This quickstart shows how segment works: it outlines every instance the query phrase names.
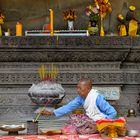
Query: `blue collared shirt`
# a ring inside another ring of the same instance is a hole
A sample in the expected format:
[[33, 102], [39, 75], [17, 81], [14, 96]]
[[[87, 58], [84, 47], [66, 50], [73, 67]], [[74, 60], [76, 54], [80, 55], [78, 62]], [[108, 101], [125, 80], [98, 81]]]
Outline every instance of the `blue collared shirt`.
[[[76, 97], [71, 101], [67, 104], [57, 109], [56, 109], [53, 111], [56, 117], [59, 117], [65, 114], [69, 113], [74, 110], [80, 107], [81, 106], [83, 106], [85, 101], [85, 98], [81, 97], [82, 96], [78, 96]], [[106, 117], [107, 118], [114, 119], [116, 117], [117, 113], [113, 106], [112, 106], [106, 101], [102, 95], [98, 95], [97, 99], [96, 100], [96, 104], [98, 108]]]

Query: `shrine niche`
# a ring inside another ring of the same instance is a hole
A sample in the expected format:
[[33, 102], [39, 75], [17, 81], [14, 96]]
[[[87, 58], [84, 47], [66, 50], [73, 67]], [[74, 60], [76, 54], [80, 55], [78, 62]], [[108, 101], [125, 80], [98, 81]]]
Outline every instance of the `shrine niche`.
[[[67, 29], [67, 24], [63, 19], [63, 11], [64, 11], [70, 8], [74, 9], [76, 13], [77, 17], [76, 22], [75, 20], [74, 26], [76, 30], [80, 29], [84, 29], [88, 27], [88, 18], [85, 13], [85, 9], [88, 5], [92, 5], [94, 1], [90, 0], [92, 1], [83, 0], [82, 3], [80, 0], [72, 1], [64, 0], [66, 1], [60, 0], [51, 0], [53, 1], [47, 0], [42, 0], [34, 2], [34, 0], [19, 0], [21, 1], [15, 0], [9, 3], [9, 0], [1, 0], [0, 3], [0, 11], [4, 14], [6, 19], [4, 27], [7, 32], [6, 28], [10, 28], [13, 33], [14, 34], [16, 22], [20, 20], [23, 24], [23, 29], [26, 30], [32, 29], [36, 30], [38, 29], [42, 29], [44, 24], [48, 24], [49, 22], [49, 12], [48, 12], [50, 8], [54, 10], [55, 16], [54, 20], [55, 24], [55, 29], [63, 29], [63, 30]], [[118, 13], [120, 13], [125, 16], [127, 12], [130, 5], [132, 5], [136, 6], [136, 18], [140, 17], [139, 13], [140, 5], [138, 1], [132, 1], [124, 0], [120, 1], [116, 0], [111, 0], [109, 1], [111, 4], [112, 8], [112, 12], [108, 14], [105, 20], [104, 19], [104, 24], [105, 32], [109, 32], [108, 33], [117, 31], [117, 20], [116, 20]], [[14, 4], [14, 9], [13, 7]]]

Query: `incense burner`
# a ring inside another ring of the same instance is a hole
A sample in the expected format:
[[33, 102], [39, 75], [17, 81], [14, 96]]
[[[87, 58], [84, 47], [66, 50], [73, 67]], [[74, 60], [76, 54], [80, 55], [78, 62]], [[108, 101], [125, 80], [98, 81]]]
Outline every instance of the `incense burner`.
[[32, 102], [38, 104], [38, 105], [42, 105], [47, 104], [47, 106], [52, 106], [56, 105], [61, 102], [65, 95], [65, 91], [61, 85], [62, 84], [59, 84], [53, 81], [43, 81], [37, 84], [33, 84], [29, 90], [29, 94], [28, 94]]

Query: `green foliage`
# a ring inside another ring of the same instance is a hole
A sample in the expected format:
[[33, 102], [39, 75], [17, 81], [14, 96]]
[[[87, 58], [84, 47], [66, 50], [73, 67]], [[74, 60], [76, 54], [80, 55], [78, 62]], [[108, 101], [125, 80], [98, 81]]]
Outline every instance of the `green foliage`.
[[89, 17], [90, 21], [96, 21], [96, 23], [99, 19], [99, 14], [97, 13], [98, 14], [92, 13], [91, 13]]

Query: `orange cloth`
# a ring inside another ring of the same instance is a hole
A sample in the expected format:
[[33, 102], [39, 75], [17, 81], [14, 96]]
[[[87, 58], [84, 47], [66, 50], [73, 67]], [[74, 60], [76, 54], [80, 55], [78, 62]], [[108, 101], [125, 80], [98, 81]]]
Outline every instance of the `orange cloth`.
[[136, 36], [138, 28], [138, 22], [137, 21], [132, 19], [133, 20], [130, 20], [129, 24], [129, 28], [128, 35], [131, 36]]

